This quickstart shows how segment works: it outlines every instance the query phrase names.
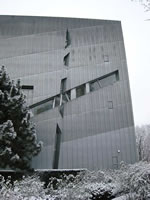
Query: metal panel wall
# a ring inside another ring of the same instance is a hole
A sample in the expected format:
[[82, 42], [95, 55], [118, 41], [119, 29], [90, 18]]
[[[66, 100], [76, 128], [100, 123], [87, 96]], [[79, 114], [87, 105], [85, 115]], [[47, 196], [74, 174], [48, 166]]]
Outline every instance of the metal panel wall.
[[[32, 17], [0, 16], [0, 64], [7, 66], [8, 72], [15, 81], [20, 77], [22, 85], [33, 85], [35, 89], [31, 91], [25, 90], [28, 102], [30, 105], [60, 93], [60, 86], [62, 78], [66, 78], [66, 89], [69, 90], [78, 86], [96, 79], [112, 72], [118, 69], [119, 75], [119, 80], [111, 85], [89, 93], [68, 102], [64, 106], [64, 117], [61, 116], [58, 107], [51, 110], [48, 110], [34, 116], [34, 121], [36, 122], [38, 138], [44, 142], [44, 146], [42, 151], [38, 157], [33, 159], [33, 166], [36, 168], [52, 168], [55, 144], [56, 132], [57, 123], [62, 131], [61, 139], [59, 163], [59, 168], [86, 168], [90, 169], [111, 168], [118, 168], [121, 160], [133, 164], [136, 160], [136, 153], [133, 116], [132, 110], [130, 90], [123, 38], [120, 22], [114, 21], [65, 18]], [[66, 46], [66, 35], [68, 31], [70, 41]], [[64, 62], [64, 56], [69, 55], [66, 65]]]

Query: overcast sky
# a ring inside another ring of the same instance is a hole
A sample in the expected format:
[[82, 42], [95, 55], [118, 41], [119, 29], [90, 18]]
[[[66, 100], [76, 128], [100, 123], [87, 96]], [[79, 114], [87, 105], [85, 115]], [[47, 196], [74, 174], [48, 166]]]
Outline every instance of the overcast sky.
[[134, 116], [135, 121], [135, 125], [150, 124], [150, 21], [145, 19], [150, 19], [150, 12], [144, 12], [144, 8], [138, 2], [133, 2], [130, 0], [0, 0], [0, 15], [24, 15], [49, 16], [68, 17], [91, 18], [101, 19], [116, 20], [120, 20], [122, 23], [123, 32], [126, 51], [128, 67], [130, 83]]

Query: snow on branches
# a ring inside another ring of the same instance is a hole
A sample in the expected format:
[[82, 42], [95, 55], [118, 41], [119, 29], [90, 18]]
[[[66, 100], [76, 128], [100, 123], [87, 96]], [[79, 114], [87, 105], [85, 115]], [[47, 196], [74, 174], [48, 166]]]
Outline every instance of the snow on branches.
[[21, 169], [23, 170], [30, 169], [30, 164], [32, 157], [36, 155], [40, 152], [42, 144], [41, 142], [37, 142], [36, 130], [34, 124], [30, 121], [31, 113], [29, 108], [26, 103], [26, 96], [22, 93], [21, 88], [20, 80], [18, 80], [16, 84], [13, 80], [11, 82], [9, 75], [8, 75], [4, 66], [2, 66], [0, 70], [0, 167], [4, 168], [5, 167], [9, 167], [15, 169]]
[[[146, 162], [141, 162], [131, 165], [126, 165], [123, 163], [121, 164], [121, 168], [117, 170], [93, 171], [83, 171], [76, 175], [71, 174], [67, 175], [63, 174], [59, 177], [50, 177], [48, 187], [44, 187], [44, 183], [40, 181], [39, 175], [29, 176], [25, 177], [21, 180], [15, 181], [12, 185], [9, 179], [5, 180], [1, 175], [0, 180], [0, 199], [7, 200], [15, 199], [16, 200], [50, 200], [59, 200], [57, 199], [66, 200], [95, 200], [97, 199], [102, 200], [111, 199], [115, 198], [118, 199], [130, 200], [128, 199], [137, 200], [145, 200], [150, 199], [150, 164]], [[121, 197], [117, 198], [116, 197]]]

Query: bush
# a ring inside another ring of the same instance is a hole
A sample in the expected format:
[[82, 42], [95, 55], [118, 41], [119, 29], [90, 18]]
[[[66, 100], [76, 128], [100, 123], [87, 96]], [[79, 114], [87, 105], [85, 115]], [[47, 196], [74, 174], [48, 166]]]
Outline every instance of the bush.
[[0, 199], [7, 200], [28, 200], [33, 199], [31, 200], [37, 199], [39, 200], [46, 199], [45, 191], [43, 188], [44, 183], [41, 182], [38, 176], [24, 177], [23, 178], [21, 181], [15, 181], [12, 185], [11, 181], [11, 177], [10, 177], [5, 181], [3, 177], [1, 175], [0, 178]]
[[2, 176], [0, 178], [0, 199], [7, 200], [15, 199], [16, 200], [28, 199], [29, 200], [33, 199], [42, 200], [107, 200], [112, 199], [115, 197], [122, 196], [127, 199], [146, 200], [150, 199], [150, 164], [146, 162], [140, 162], [133, 165], [126, 165], [122, 164], [121, 169], [117, 170], [98, 171], [94, 172], [86, 171], [82, 172], [75, 176], [71, 174], [69, 175], [64, 175], [59, 178], [50, 178], [48, 187], [44, 189], [44, 184], [42, 183], [37, 175], [29, 177], [24, 177], [22, 181], [16, 181], [12, 185], [9, 178], [6, 182]]
[[64, 200], [68, 199], [73, 200], [85, 200], [91, 199], [96, 200], [111, 199], [118, 196], [124, 195], [128, 197], [132, 196], [132, 199], [141, 200], [146, 200], [150, 198], [150, 164], [146, 162], [140, 162], [133, 165], [126, 165], [122, 163], [120, 170], [112, 170], [100, 171], [92, 172], [88, 171], [80, 173], [75, 177], [71, 175], [72, 176], [63, 177], [60, 179], [55, 179], [55, 188], [53, 184], [54, 179], [51, 179], [48, 188], [49, 195], [55, 199], [60, 199]]

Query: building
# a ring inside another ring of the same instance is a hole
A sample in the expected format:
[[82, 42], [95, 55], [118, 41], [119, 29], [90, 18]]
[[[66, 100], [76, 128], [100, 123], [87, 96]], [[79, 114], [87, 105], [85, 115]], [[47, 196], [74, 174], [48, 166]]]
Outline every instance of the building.
[[0, 16], [0, 64], [6, 66], [11, 78], [16, 79], [21, 78], [22, 88], [26, 94], [28, 102], [34, 114], [34, 120], [36, 123], [38, 138], [44, 142], [44, 146], [40, 155], [33, 160], [33, 167], [40, 169], [60, 168], [64, 169], [81, 168], [95, 169], [112, 168], [118, 168], [121, 161], [128, 163], [134, 163], [136, 160], [136, 152], [134, 124], [128, 74], [121, 24], [119, 21], [83, 19], [44, 17], [6, 16]]

